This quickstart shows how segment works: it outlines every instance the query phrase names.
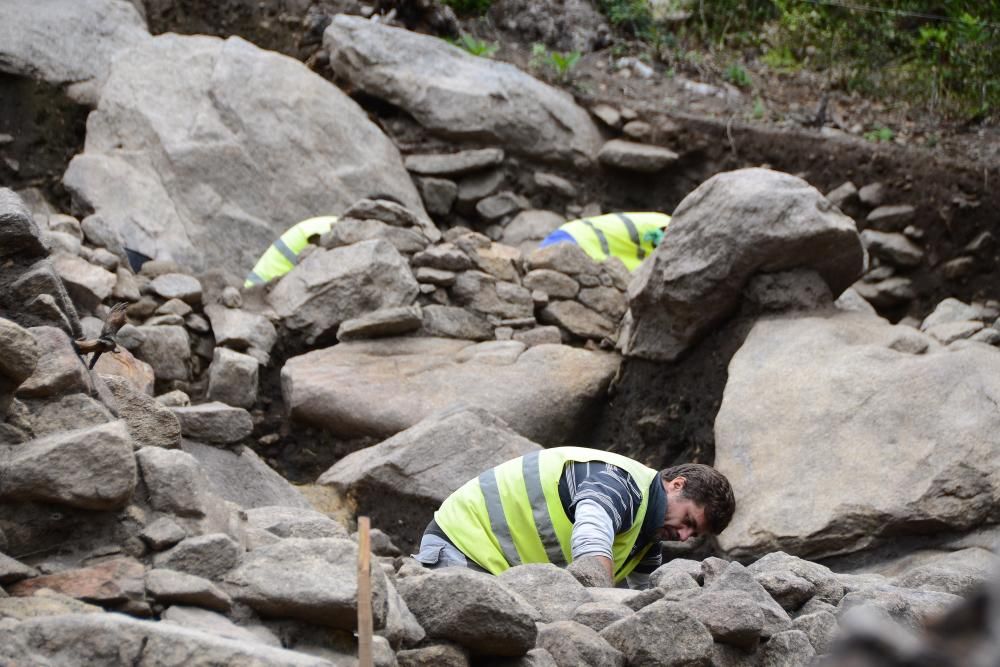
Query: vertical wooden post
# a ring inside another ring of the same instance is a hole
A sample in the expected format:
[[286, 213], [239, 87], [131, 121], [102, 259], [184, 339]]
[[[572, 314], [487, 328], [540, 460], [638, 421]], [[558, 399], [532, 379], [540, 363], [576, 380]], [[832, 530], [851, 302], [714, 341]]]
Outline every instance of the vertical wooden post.
[[358, 543], [359, 547], [358, 564], [357, 599], [358, 621], [358, 653], [359, 667], [373, 667], [373, 621], [371, 577], [370, 526], [369, 516], [359, 516], [358, 521]]

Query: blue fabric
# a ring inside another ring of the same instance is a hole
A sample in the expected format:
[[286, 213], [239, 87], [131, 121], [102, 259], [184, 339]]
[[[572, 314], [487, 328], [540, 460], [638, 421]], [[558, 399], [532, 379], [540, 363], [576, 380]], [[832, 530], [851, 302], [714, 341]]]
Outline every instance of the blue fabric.
[[576, 240], [568, 232], [558, 229], [551, 233], [544, 239], [540, 242], [539, 248], [559, 243], [566, 242], [576, 243]]

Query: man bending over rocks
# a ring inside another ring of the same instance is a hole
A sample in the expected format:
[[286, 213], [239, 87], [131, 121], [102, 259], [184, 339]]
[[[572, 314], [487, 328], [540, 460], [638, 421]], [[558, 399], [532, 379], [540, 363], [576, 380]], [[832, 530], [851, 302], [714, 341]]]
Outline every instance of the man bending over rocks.
[[627, 578], [632, 588], [648, 588], [649, 574], [661, 564], [660, 539], [679, 541], [708, 533], [718, 534], [729, 524], [735, 508], [735, 496], [726, 477], [711, 467], [700, 464], [684, 464], [657, 471], [621, 455], [589, 448], [561, 447], [541, 450], [507, 461], [467, 482], [445, 500], [424, 532], [416, 559], [428, 568], [462, 566], [497, 574], [517, 564], [550, 562], [567, 568], [586, 586], [611, 586]]

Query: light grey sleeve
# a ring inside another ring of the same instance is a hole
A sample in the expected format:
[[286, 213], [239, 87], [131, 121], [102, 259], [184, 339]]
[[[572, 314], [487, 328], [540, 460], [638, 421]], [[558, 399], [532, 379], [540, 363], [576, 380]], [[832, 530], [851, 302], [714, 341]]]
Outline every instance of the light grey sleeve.
[[612, 546], [614, 538], [613, 520], [606, 510], [599, 504], [592, 500], [584, 499], [577, 503], [575, 510], [575, 521], [573, 527], [571, 541], [571, 553], [574, 560], [585, 555], [601, 555], [613, 560]]

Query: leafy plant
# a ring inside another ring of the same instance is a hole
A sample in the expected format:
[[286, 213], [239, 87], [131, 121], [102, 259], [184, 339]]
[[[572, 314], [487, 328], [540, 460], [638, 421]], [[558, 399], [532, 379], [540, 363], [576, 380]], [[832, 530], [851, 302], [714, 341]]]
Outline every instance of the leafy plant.
[[480, 15], [486, 12], [490, 7], [492, 0], [442, 0], [443, 4], [450, 6], [459, 13], [464, 14], [469, 14]]
[[499, 44], [495, 42], [489, 42], [481, 40], [470, 34], [466, 33], [462, 33], [458, 39], [447, 39], [448, 42], [463, 49], [473, 55], [488, 58], [493, 58], [499, 48]]
[[724, 79], [741, 88], [749, 87], [751, 84], [751, 79], [745, 68], [738, 64], [734, 63], [727, 67], [723, 75]]
[[529, 64], [531, 68], [537, 71], [547, 68], [556, 74], [561, 81], [567, 81], [570, 73], [579, 61], [581, 53], [577, 51], [565, 52], [549, 51], [542, 43], [534, 43], [532, 49], [532, 56]]
[[869, 141], [877, 143], [884, 142], [891, 142], [894, 138], [894, 132], [888, 127], [883, 126], [863, 134], [864, 138]]
[[766, 112], [766, 109], [762, 100], [759, 96], [755, 98], [753, 107], [752, 116], [754, 119], [759, 120], [763, 118]]
[[762, 57], [764, 63], [773, 69], [780, 71], [792, 71], [798, 68], [800, 64], [789, 47], [786, 44], [776, 48], [769, 48]]
[[598, 0], [598, 7], [608, 18], [612, 25], [625, 30], [640, 38], [651, 40], [657, 36], [658, 30], [653, 18], [648, 0]]

